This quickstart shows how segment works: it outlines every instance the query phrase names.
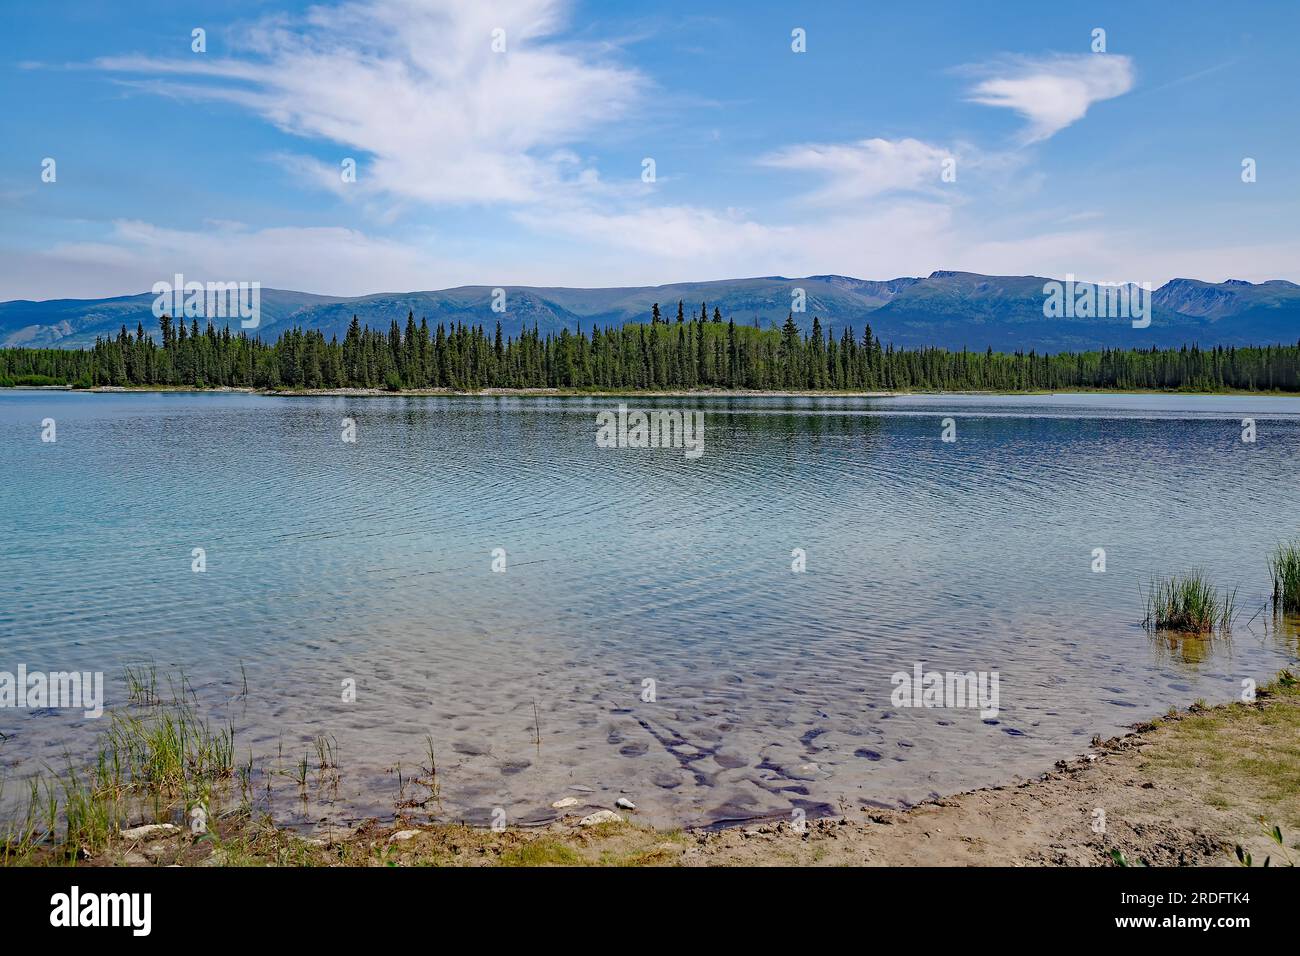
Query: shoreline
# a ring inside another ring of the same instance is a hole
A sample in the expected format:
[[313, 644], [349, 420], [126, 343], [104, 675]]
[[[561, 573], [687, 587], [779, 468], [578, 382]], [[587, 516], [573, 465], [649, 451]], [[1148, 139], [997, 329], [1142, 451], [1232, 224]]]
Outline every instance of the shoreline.
[[572, 398], [642, 397], [647, 398], [678, 397], [731, 398], [887, 398], [945, 395], [999, 396], [1122, 395], [1160, 395], [1202, 397], [1300, 397], [1300, 393], [1276, 389], [1264, 390], [1223, 389], [1219, 390], [1073, 388], [1057, 390], [941, 390], [865, 391], [806, 390], [778, 391], [739, 389], [586, 390], [551, 388], [487, 388], [471, 391], [442, 388], [389, 390], [382, 388], [274, 389], [234, 386], [203, 388], [184, 386], [99, 386], [80, 388], [70, 385], [17, 385], [3, 387], [0, 391], [46, 391], [94, 394], [169, 394], [247, 394], [268, 397], [302, 398], [323, 397], [458, 397], [470, 398], [493, 397], [549, 397]]
[[[977, 789], [927, 801], [903, 810], [859, 808], [809, 822], [755, 821], [722, 829], [656, 829], [637, 823], [635, 809], [579, 806], [549, 825], [495, 830], [445, 822], [418, 824], [399, 812], [390, 824], [372, 818], [349, 830], [328, 830], [311, 836], [262, 820], [219, 817], [208, 834], [197, 839], [174, 824], [146, 824], [121, 831], [108, 846], [73, 862], [77, 865], [143, 866], [538, 865], [697, 866], [814, 865], [1193, 866], [1238, 865], [1238, 848], [1256, 864], [1286, 865], [1300, 859], [1300, 787], [1300, 679], [1285, 669], [1250, 702], [1191, 707], [1133, 727], [1125, 736], [1094, 740], [1090, 750], [1027, 782]], [[61, 864], [68, 862], [51, 853], [24, 863]], [[1283, 844], [1269, 834], [1279, 826]]]

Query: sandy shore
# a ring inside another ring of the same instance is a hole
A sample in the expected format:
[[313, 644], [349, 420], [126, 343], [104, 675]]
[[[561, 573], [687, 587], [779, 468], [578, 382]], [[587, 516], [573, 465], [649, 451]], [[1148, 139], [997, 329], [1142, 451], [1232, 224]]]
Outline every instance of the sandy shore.
[[1020, 391], [970, 390], [860, 391], [804, 390], [779, 391], [738, 389], [601, 390], [545, 388], [487, 388], [470, 391], [440, 388], [390, 390], [379, 388], [291, 389], [267, 389], [225, 386], [200, 389], [183, 386], [99, 386], [79, 390], [67, 385], [49, 386], [17, 386], [13, 390], [82, 391], [92, 393], [166, 392], [199, 393], [240, 393], [279, 397], [389, 397], [412, 396], [486, 397], [533, 396], [580, 397], [754, 397], [783, 398], [808, 397], [835, 398], [884, 398], [920, 395], [1044, 396], [1070, 394], [1122, 395], [1283, 396], [1295, 397], [1296, 393], [1277, 390], [1249, 390], [1227, 389], [1212, 391], [1198, 391], [1175, 389], [1090, 389], [1081, 387], [1057, 390], [1024, 390]]
[[187, 386], [96, 386], [81, 390], [68, 384], [67, 385], [9, 386], [8, 391], [52, 391], [108, 394], [121, 393], [237, 393], [289, 398], [298, 397], [528, 397], [532, 396], [614, 398], [764, 397], [771, 398], [887, 398], [911, 396], [956, 395], [990, 396], [1123, 395], [1245, 396], [1270, 397], [1296, 397], [1297, 393], [1273, 389], [1195, 391], [1183, 389], [1107, 389], [1078, 387], [1058, 390], [1024, 390], [1018, 391], [974, 390], [850, 391], [819, 390], [773, 391], [738, 389], [601, 390], [545, 388], [487, 388], [470, 391], [442, 388], [388, 390], [383, 388], [277, 389], [229, 386], [198, 388]]
[[[129, 387], [97, 386], [83, 391], [95, 393], [168, 392], [244, 393], [276, 397], [400, 397], [405, 396], [484, 397], [538, 396], [577, 397], [845, 397], [870, 398], [892, 397], [911, 393], [882, 391], [779, 391], [732, 389], [601, 390], [546, 388], [486, 388], [470, 391], [442, 388], [388, 390], [380, 388], [286, 389], [264, 389], [226, 386], [206, 389], [190, 389], [182, 387], [157, 387], [135, 386]], [[48, 390], [72, 390], [70, 386], [39, 386]]]
[[[546, 827], [489, 830], [456, 824], [365, 823], [355, 829], [304, 836], [262, 822], [222, 821], [201, 841], [174, 827], [155, 827], [121, 836], [104, 852], [81, 862], [96, 865], [683, 865], [687, 866], [830, 865], [928, 866], [933, 865], [1088, 866], [1137, 865], [1236, 865], [1239, 845], [1260, 865], [1269, 856], [1275, 866], [1300, 859], [1300, 681], [1285, 671], [1254, 702], [1192, 708], [1140, 726], [1123, 737], [1095, 741], [1091, 750], [1027, 783], [971, 791], [902, 810], [850, 810], [843, 818], [815, 820], [799, 828], [786, 820], [717, 831], [664, 831], [637, 824], [635, 810], [614, 809], [620, 819], [582, 824], [595, 808], [585, 807]], [[1273, 826], [1282, 828], [1284, 847], [1269, 837]]]

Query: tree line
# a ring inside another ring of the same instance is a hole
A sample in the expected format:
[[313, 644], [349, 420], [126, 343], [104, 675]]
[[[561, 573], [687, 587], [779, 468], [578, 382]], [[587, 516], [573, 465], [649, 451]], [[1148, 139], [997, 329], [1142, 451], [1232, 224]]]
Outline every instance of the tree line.
[[628, 390], [716, 388], [767, 390], [1056, 390], [1072, 388], [1300, 391], [1300, 344], [1248, 347], [1106, 350], [1066, 353], [952, 351], [940, 348], [897, 349], [876, 337], [868, 324], [859, 336], [851, 327], [836, 335], [825, 332], [818, 317], [804, 334], [790, 315], [781, 329], [741, 325], [702, 304], [699, 314], [687, 315], [679, 302], [675, 322], [664, 318], [655, 304], [650, 322], [541, 335], [536, 325], [514, 337], [457, 322], [434, 327], [408, 313], [404, 330], [395, 319], [386, 331], [362, 325], [354, 315], [344, 338], [292, 327], [271, 343], [238, 331], [161, 316], [156, 340], [139, 323], [133, 335], [123, 326], [116, 337], [100, 337], [90, 349], [0, 348], [0, 385], [238, 387], [267, 389], [336, 388], [430, 389], [533, 388]]

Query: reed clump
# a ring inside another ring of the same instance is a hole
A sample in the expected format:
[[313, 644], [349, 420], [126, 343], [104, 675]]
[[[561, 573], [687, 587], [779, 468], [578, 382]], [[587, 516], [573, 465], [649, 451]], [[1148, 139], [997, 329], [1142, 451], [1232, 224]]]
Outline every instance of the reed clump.
[[1300, 615], [1300, 539], [1279, 545], [1270, 559], [1269, 568], [1272, 579], [1272, 602], [1275, 612], [1288, 615]]
[[61, 773], [48, 768], [48, 773], [28, 779], [27, 812], [0, 831], [0, 862], [8, 864], [26, 862], [35, 852], [53, 850], [66, 858], [92, 857], [108, 844], [130, 817], [151, 806], [156, 817], [174, 815], [178, 808], [210, 804], [213, 787], [235, 774], [233, 727], [214, 728], [185, 705], [158, 708], [145, 715], [116, 714], [100, 748], [87, 769], [78, 771], [70, 759], [68, 769]]
[[1235, 589], [1220, 591], [1212, 585], [1202, 571], [1195, 570], [1188, 573], [1153, 580], [1146, 594], [1146, 614], [1143, 623], [1146, 628], [1157, 631], [1165, 630], [1198, 635], [1212, 635], [1217, 632], [1228, 633], [1238, 612]]

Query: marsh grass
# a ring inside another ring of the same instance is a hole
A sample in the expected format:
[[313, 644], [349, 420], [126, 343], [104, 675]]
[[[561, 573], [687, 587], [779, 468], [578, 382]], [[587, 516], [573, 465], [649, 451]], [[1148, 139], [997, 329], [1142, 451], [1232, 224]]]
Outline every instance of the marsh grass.
[[158, 687], [156, 665], [129, 665], [124, 670], [124, 679], [126, 684], [128, 702], [143, 706], [152, 706], [161, 702], [157, 692]]
[[1222, 594], [1209, 582], [1203, 572], [1195, 570], [1186, 574], [1153, 580], [1145, 595], [1146, 611], [1142, 626], [1155, 631], [1167, 630], [1182, 633], [1210, 636], [1216, 633], [1228, 633], [1238, 612], [1235, 589], [1224, 589]]
[[317, 769], [323, 772], [337, 767], [336, 756], [337, 738], [318, 735], [313, 743], [316, 754]]
[[[211, 806], [215, 787], [234, 774], [234, 727], [214, 729], [185, 705], [172, 705], [142, 715], [116, 713], [95, 758], [80, 770], [69, 757], [67, 769], [61, 772], [47, 767], [46, 772], [29, 777], [26, 813], [0, 830], [0, 861], [13, 864], [29, 860], [35, 852], [52, 850], [64, 858], [92, 857], [106, 846], [129, 819], [149, 810], [155, 819], [162, 819], [195, 806]], [[152, 707], [153, 698], [141, 694], [137, 703]], [[143, 677], [140, 687], [151, 687]]]
[[236, 776], [238, 783], [240, 795], [239, 813], [246, 817], [251, 816], [255, 800], [254, 784], [255, 764], [253, 754], [250, 746], [247, 761], [236, 767]]
[[99, 764], [120, 783], [124, 775], [131, 784], [166, 794], [180, 793], [188, 783], [229, 778], [234, 772], [234, 726], [215, 730], [186, 706], [182, 705], [144, 717], [128, 714], [114, 714], [106, 745], [100, 751]]
[[[0, 865], [22, 865], [29, 862], [33, 852], [46, 833], [42, 826], [40, 814], [42, 809], [41, 781], [35, 777], [26, 781], [28, 791], [27, 808], [24, 817], [7, 819], [0, 834]], [[6, 781], [0, 777], [0, 798], [3, 798]]]
[[[84, 777], [70, 765], [66, 773], [57, 778], [57, 785], [61, 793], [63, 828], [62, 837], [64, 846], [72, 852], [94, 854], [106, 846], [118, 830], [127, 812], [119, 789], [99, 787], [95, 774]], [[58, 818], [55, 811], [56, 794], [51, 793], [48, 832], [53, 835], [58, 833]]]
[[430, 798], [441, 805], [440, 784], [437, 775], [437, 765], [435, 753], [435, 744], [432, 735], [426, 734], [426, 752], [428, 759], [427, 776], [427, 785], [430, 791]]
[[1279, 545], [1270, 559], [1269, 568], [1272, 579], [1272, 603], [1275, 611], [1287, 615], [1300, 615], [1300, 540]]

